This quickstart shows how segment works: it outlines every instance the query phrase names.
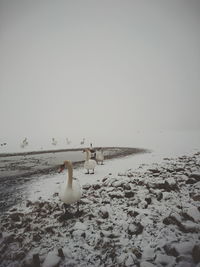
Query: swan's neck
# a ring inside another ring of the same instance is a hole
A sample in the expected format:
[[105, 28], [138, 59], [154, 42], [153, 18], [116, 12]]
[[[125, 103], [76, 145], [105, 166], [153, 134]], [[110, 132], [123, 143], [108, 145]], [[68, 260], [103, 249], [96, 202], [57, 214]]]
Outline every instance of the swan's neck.
[[88, 161], [90, 157], [89, 156], [89, 152], [90, 151], [86, 150], [86, 161]]
[[72, 164], [68, 162], [68, 163], [65, 164], [68, 170], [68, 175], [67, 186], [68, 188], [72, 188], [73, 173], [73, 171]]

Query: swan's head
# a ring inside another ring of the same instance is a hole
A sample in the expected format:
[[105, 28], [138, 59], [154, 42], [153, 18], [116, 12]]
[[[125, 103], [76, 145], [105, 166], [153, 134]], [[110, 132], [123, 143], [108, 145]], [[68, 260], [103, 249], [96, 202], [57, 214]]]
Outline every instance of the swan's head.
[[72, 169], [72, 165], [71, 161], [67, 161], [69, 160], [65, 161], [64, 162], [62, 165], [61, 164], [58, 172], [61, 173], [65, 168], [66, 166], [66, 168], [71, 167]]

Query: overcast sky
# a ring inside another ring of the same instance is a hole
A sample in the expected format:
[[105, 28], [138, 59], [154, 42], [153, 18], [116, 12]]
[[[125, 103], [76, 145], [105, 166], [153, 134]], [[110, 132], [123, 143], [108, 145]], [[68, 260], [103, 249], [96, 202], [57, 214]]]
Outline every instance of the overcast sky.
[[83, 137], [101, 140], [114, 136], [130, 136], [138, 131], [159, 130], [200, 130], [200, 1], [185, 0], [145, 0], [132, 1], [102, 0], [59, 1], [47, 0], [0, 0], [0, 107], [1, 139], [16, 140], [26, 137], [37, 140], [51, 137], [60, 138], [67, 137], [78, 140]]

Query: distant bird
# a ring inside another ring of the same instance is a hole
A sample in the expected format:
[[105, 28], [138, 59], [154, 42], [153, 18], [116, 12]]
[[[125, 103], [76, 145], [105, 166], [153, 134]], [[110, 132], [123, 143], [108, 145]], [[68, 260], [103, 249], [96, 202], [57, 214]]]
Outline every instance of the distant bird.
[[56, 142], [55, 138], [52, 138], [52, 145], [57, 145], [57, 140]]
[[67, 212], [67, 209], [70, 204], [78, 202], [77, 203], [77, 211], [79, 211], [79, 201], [82, 195], [82, 192], [80, 184], [78, 180], [79, 179], [73, 178], [73, 166], [71, 162], [67, 160], [66, 162], [65, 160], [63, 165], [61, 165], [59, 173], [63, 171], [65, 167], [68, 169], [68, 176], [67, 181], [62, 187], [59, 193], [59, 196], [62, 202], [64, 202], [65, 211]]
[[103, 165], [104, 157], [103, 150], [101, 147], [101, 149], [96, 151], [96, 160], [99, 165], [100, 162], [102, 166]]
[[25, 138], [22, 142], [20, 146], [22, 147], [20, 148], [23, 148], [27, 146], [28, 144], [27, 138]]
[[71, 141], [67, 138], [66, 137], [66, 141], [68, 145], [71, 144]]
[[8, 144], [6, 143], [1, 143], [1, 146], [6, 146]]
[[93, 172], [90, 174], [94, 174], [94, 168], [95, 170], [96, 165], [96, 161], [92, 159], [90, 159], [91, 155], [91, 153], [89, 149], [85, 149], [84, 152], [86, 152], [86, 161], [85, 159], [84, 167], [87, 171], [86, 175], [87, 174], [91, 173], [90, 172], [91, 169]]
[[85, 138], [83, 138], [83, 139], [80, 143], [80, 145], [84, 145], [85, 141]]

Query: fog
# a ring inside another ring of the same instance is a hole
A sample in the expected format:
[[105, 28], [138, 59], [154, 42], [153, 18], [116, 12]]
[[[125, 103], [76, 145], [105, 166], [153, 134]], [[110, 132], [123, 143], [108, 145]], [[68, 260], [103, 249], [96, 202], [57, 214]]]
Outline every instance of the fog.
[[[140, 145], [136, 141], [140, 134], [154, 132], [160, 133], [189, 131], [194, 132], [200, 130], [200, 30], [200, 1], [171, 0], [167, 1], [157, 0], [147, 1], [91, 1], [54, 1], [0, 0], [0, 143], [6, 142], [10, 151], [16, 151], [23, 139], [27, 137], [32, 149], [41, 149], [48, 146], [53, 148], [51, 142], [53, 136], [58, 142], [58, 146], [63, 146], [67, 137], [72, 141], [72, 146], [78, 147], [82, 138], [86, 137], [86, 145], [91, 142], [95, 145], [113, 145], [130, 144], [132, 139], [135, 146]], [[3, 152], [5, 147], [0, 147]]]

